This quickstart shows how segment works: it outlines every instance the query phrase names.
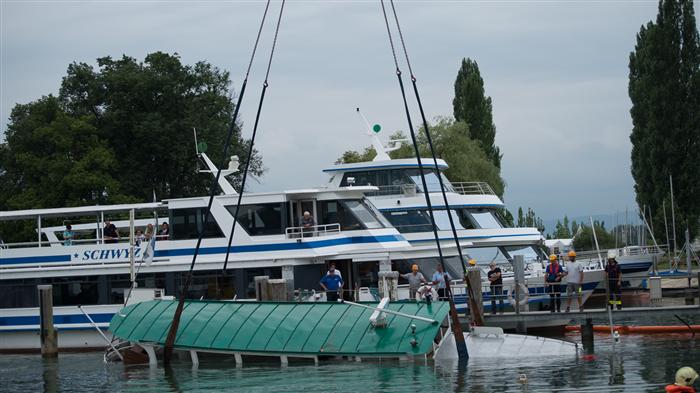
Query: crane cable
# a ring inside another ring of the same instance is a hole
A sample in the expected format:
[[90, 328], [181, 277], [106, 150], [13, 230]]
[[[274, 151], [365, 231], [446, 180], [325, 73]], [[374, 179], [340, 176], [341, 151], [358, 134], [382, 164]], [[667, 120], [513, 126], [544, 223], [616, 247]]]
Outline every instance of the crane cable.
[[[412, 69], [404, 38], [402, 32], [399, 20], [395, 9], [394, 0], [389, 0], [406, 62], [410, 75], [414, 93], [419, 109], [424, 129], [434, 164], [437, 171], [438, 165], [436, 155], [428, 123], [424, 111], [422, 103], [417, 86], [417, 79]], [[454, 241], [457, 247], [458, 254], [464, 277], [466, 284], [467, 269], [466, 271], [465, 261], [457, 232], [453, 217], [451, 213], [450, 206], [446, 194], [443, 178], [439, 174], [438, 178], [443, 200], [448, 217]], [[484, 325], [483, 319], [479, 316], [476, 318], [480, 320], [475, 321], [477, 325]], [[470, 300], [473, 299], [472, 288], [468, 286]]]
[[[196, 246], [185, 283], [182, 288], [177, 306], [168, 333], [165, 344], [163, 361], [164, 359], [164, 364], [169, 365], [177, 332], [179, 326], [186, 296], [190, 286], [194, 269], [205, 231], [206, 225], [211, 214], [211, 207], [218, 188], [218, 184], [221, 174], [221, 169], [219, 169], [210, 187], [210, 193], [207, 207], [202, 227], [199, 231]], [[245, 76], [234, 112], [229, 125], [222, 156], [222, 161], [219, 168], [223, 168], [225, 164], [232, 138], [235, 131], [236, 123], [246, 88], [248, 79], [259, 41], [269, 8], [270, 0], [268, 0], [265, 9], [247, 68]], [[261, 99], [256, 120], [256, 126], [262, 102]], [[264, 98], [264, 90], [267, 84], [267, 75], [262, 95]], [[268, 66], [268, 75], [272, 56], [272, 52]], [[279, 27], [279, 18], [275, 36], [276, 37]], [[280, 18], [281, 20], [282, 9], [280, 9]], [[282, 7], [285, 5], [283, 0]]]
[[[387, 16], [384, 0], [380, 0], [382, 10], [391, 48], [392, 54], [396, 68], [396, 73], [400, 88], [412, 142], [415, 152], [426, 202], [428, 209], [439, 258], [441, 264], [445, 269], [444, 259], [437, 228], [434, 217], [434, 213], [427, 184], [425, 178], [424, 168], [422, 162], [416, 137], [411, 118], [402, 77], [402, 73], [399, 67], [392, 36]], [[468, 353], [466, 343], [464, 338], [451, 291], [449, 280], [444, 278], [446, 289], [449, 293], [449, 299], [450, 311], [452, 322], [452, 329], [454, 334], [457, 351], [460, 359], [464, 359], [468, 358]], [[434, 161], [436, 163], [435, 154], [431, 143], [430, 148], [433, 155]], [[421, 112], [423, 118], [424, 124], [427, 124], [422, 109]], [[440, 177], [439, 169], [436, 164], [436, 169], [439, 179]], [[411, 78], [414, 82], [415, 88], [415, 78], [411, 74]], [[446, 206], [448, 214], [450, 216], [449, 206]], [[440, 183], [444, 194], [444, 187], [442, 187], [442, 180]]]
[[283, 0], [281, 4], [280, 10], [277, 22], [270, 54], [262, 90], [258, 107], [256, 114], [252, 135], [248, 149], [248, 153], [242, 179], [240, 192], [238, 194], [237, 202], [233, 218], [233, 223], [226, 250], [226, 254], [221, 276], [225, 279], [232, 243], [239, 213], [243, 194], [250, 165], [252, 160], [254, 144], [256, 136], [261, 112], [268, 84], [268, 79], [275, 49], [285, 1]]

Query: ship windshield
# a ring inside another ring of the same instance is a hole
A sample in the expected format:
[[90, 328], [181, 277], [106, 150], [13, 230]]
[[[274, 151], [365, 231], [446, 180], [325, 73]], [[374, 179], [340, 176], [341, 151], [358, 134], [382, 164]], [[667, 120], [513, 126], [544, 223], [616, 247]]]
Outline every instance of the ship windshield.
[[540, 256], [537, 252], [532, 246], [528, 245], [518, 245], [514, 246], [509, 246], [505, 247], [506, 251], [511, 257], [515, 257], [517, 255], [522, 255], [526, 263], [531, 262], [535, 262], [540, 260]]
[[471, 210], [470, 213], [473, 218], [476, 222], [479, 227], [483, 229], [502, 228], [502, 225], [492, 212], [488, 210], [482, 209], [477, 210]]
[[507, 256], [503, 253], [501, 249], [497, 247], [474, 247], [472, 248], [466, 248], [464, 254], [470, 259], [475, 259], [478, 265], [488, 265], [493, 261], [498, 264], [502, 264], [509, 263]]
[[353, 214], [356, 218], [362, 222], [367, 229], [372, 229], [383, 228], [384, 226], [374, 214], [368, 208], [364, 203], [364, 201], [351, 200], [347, 201], [343, 201], [343, 203]]

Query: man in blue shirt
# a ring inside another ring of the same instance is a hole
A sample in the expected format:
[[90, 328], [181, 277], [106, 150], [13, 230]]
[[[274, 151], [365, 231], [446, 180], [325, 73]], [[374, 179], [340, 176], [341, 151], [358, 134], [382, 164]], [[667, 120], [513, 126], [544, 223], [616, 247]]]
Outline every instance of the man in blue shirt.
[[326, 275], [321, 279], [320, 284], [324, 291], [326, 291], [326, 297], [327, 301], [337, 301], [339, 297], [339, 291], [342, 290], [343, 282], [342, 278], [336, 273], [334, 265], [331, 265]]

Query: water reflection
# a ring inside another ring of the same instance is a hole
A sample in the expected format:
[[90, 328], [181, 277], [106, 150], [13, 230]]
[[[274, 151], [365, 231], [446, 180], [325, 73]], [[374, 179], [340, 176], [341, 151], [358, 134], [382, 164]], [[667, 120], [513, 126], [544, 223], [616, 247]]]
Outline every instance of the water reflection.
[[[177, 360], [171, 368], [129, 367], [103, 364], [100, 353], [62, 354], [58, 359], [44, 360], [38, 355], [0, 355], [0, 385], [3, 391], [89, 392], [157, 392], [228, 391], [257, 392], [295, 391], [307, 393], [322, 391], [364, 392], [449, 391], [453, 392], [480, 391], [503, 392], [578, 391], [602, 391], [623, 392], [662, 391], [665, 385], [673, 382], [675, 371], [683, 365], [700, 366], [700, 350], [696, 341], [685, 335], [657, 337], [623, 336], [620, 343], [613, 345], [608, 335], [596, 335], [596, 356], [587, 358], [532, 358], [525, 360], [506, 359], [489, 361], [471, 359], [465, 363], [442, 363], [426, 362], [422, 359], [411, 362], [359, 362], [337, 359], [326, 360], [319, 365], [291, 363], [286, 369], [270, 363], [260, 364], [248, 363], [239, 368], [230, 356], [211, 359], [201, 358], [199, 367], [194, 369], [188, 360]], [[519, 381], [521, 373], [527, 377], [527, 383]]]

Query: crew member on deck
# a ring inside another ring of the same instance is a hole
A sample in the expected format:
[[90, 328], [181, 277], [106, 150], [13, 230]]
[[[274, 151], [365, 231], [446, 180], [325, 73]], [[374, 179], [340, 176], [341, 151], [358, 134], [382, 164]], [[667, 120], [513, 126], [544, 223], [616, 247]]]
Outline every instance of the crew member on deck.
[[415, 300], [417, 292], [420, 287], [421, 283], [426, 283], [424, 276], [419, 272], [419, 268], [417, 264], [412, 264], [412, 272], [400, 275], [404, 278], [408, 280], [409, 286], [409, 300]]
[[499, 300], [498, 312], [503, 313], [504, 306], [503, 295], [503, 288], [502, 273], [500, 268], [498, 268], [496, 262], [492, 261], [490, 264], [490, 269], [487, 274], [488, 279], [490, 283], [491, 305], [491, 313], [496, 315], [496, 300]]
[[439, 300], [447, 300], [446, 287], [445, 280], [451, 280], [451, 279], [448, 273], [444, 272], [442, 264], [438, 263], [436, 267], [436, 271], [432, 277], [432, 281], [433, 285], [437, 285], [437, 289], [438, 295]]
[[551, 263], [547, 267], [545, 273], [545, 288], [550, 297], [550, 311], [555, 313], [555, 296], [556, 298], [556, 312], [561, 312], [561, 287], [560, 283], [564, 273], [562, 268], [558, 262], [556, 255], [552, 254], [549, 258]]
[[608, 262], [605, 268], [605, 274], [607, 279], [609, 291], [609, 306], [612, 310], [614, 304], [616, 304], [618, 310], [622, 310], [621, 296], [621, 271], [616, 259], [616, 255], [613, 253], [608, 253]]
[[119, 233], [115, 225], [110, 222], [112, 221], [107, 220], [104, 227], [103, 231], [104, 243], [118, 243], [119, 239]]
[[572, 250], [568, 252], [569, 261], [566, 265], [567, 287], [567, 299], [566, 312], [569, 312], [573, 297], [576, 296], [578, 301], [579, 311], [583, 312], [582, 293], [582, 287], [584, 275], [583, 266], [580, 262], [576, 262], [576, 252]]
[[336, 274], [335, 267], [334, 265], [331, 265], [326, 275], [321, 279], [320, 284], [324, 291], [326, 291], [326, 297], [327, 301], [337, 301], [339, 297], [339, 292], [342, 290], [343, 282], [342, 278]]

